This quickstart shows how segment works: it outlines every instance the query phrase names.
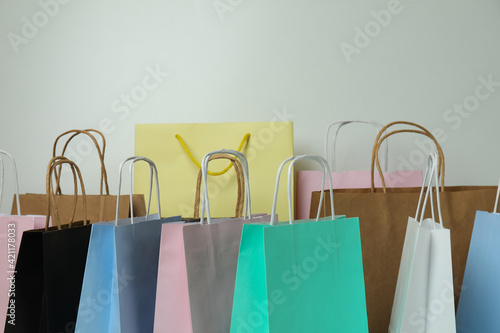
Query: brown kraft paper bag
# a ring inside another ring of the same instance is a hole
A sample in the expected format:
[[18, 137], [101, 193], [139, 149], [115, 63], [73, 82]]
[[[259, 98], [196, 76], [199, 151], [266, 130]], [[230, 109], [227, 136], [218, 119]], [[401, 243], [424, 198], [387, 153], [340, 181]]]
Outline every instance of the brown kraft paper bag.
[[[421, 188], [400, 188], [374, 189], [372, 184], [372, 189], [342, 189], [334, 190], [334, 199], [335, 211], [348, 217], [358, 217], [360, 224], [369, 327], [369, 331], [375, 333], [387, 333], [391, 314], [408, 217], [414, 217]], [[457, 305], [460, 290], [467, 288], [462, 283], [476, 210], [490, 211], [495, 201], [497, 186], [458, 186], [444, 187], [444, 160], [441, 148], [437, 143], [437, 147], [441, 161], [441, 205], [443, 218], [451, 232], [451, 237], [454, 287], [455, 301]], [[373, 167], [381, 141], [394, 133], [411, 132], [425, 135], [437, 142], [428, 131], [403, 130], [391, 132], [375, 143], [372, 159], [372, 183], [373, 181]], [[310, 216], [316, 216], [320, 195], [320, 191], [312, 193]], [[330, 205], [323, 205], [322, 216], [328, 216], [330, 212]], [[418, 314], [420, 319], [425, 319], [426, 314]], [[430, 207], [427, 207], [426, 216], [430, 216]], [[328, 202], [329, 193], [325, 193], [326, 197], [324, 202]], [[380, 172], [379, 164], [377, 159], [377, 166]]]
[[[101, 165], [101, 177], [100, 194], [94, 195], [87, 195], [87, 203], [88, 213], [87, 217], [90, 223], [115, 220], [117, 196], [109, 194], [109, 188], [107, 178], [107, 172], [104, 163], [104, 157], [106, 142], [102, 133], [96, 130], [90, 129], [85, 130], [71, 130], [64, 133], [57, 137], [54, 143], [53, 154], [55, 158], [58, 140], [62, 137], [68, 134], [73, 134], [66, 142], [61, 154], [63, 156], [69, 143], [74, 137], [80, 134], [85, 134], [92, 140], [97, 149]], [[24, 215], [43, 215], [47, 214], [47, 198], [46, 194], [27, 193], [20, 195], [21, 213]], [[61, 220], [66, 221], [71, 220], [75, 199], [73, 195], [63, 195], [59, 186], [59, 181], [57, 181], [56, 192], [57, 190], [56, 201]], [[146, 215], [144, 195], [140, 194], [135, 194], [132, 199], [134, 216], [142, 216]], [[120, 202], [119, 218], [126, 218], [130, 217], [130, 203], [129, 198], [122, 196]], [[78, 203], [75, 218], [75, 220], [83, 220], [83, 212], [81, 208], [81, 195], [77, 197]], [[12, 214], [17, 214], [17, 201], [14, 196], [12, 207]], [[102, 140], [102, 150], [94, 135], [90, 132], [94, 132], [100, 136]], [[56, 178], [59, 179], [61, 170], [59, 168], [59, 173], [55, 172]]]

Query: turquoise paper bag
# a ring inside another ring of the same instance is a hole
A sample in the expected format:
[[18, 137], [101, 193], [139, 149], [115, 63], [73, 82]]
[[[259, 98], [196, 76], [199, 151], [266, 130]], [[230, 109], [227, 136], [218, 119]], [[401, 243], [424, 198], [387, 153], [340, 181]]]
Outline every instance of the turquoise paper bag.
[[[240, 248], [236, 279], [231, 326], [231, 333], [253, 333], [354, 332], [368, 332], [368, 328], [359, 223], [358, 218], [331, 217], [323, 220], [305, 220], [265, 225], [244, 225]], [[322, 158], [306, 156], [322, 163], [327, 170], [326, 163]], [[307, 157], [301, 156], [288, 159], [284, 162], [292, 161], [291, 169], [295, 160]], [[278, 172], [278, 179], [282, 167], [283, 163]]]

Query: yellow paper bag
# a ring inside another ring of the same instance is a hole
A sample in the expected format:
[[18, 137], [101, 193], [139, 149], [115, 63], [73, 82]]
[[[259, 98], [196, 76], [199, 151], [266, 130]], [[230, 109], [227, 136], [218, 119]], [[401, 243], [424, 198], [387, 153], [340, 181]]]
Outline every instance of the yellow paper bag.
[[[271, 213], [277, 169], [283, 160], [293, 155], [293, 122], [249, 122], [243, 123], [136, 124], [135, 154], [147, 157], [154, 161], [157, 165], [160, 181], [162, 215], [167, 216], [181, 215], [185, 217], [193, 217], [196, 183], [199, 170], [197, 165], [207, 152], [224, 149], [240, 150], [247, 156], [249, 167], [252, 213]], [[236, 204], [237, 192], [236, 174], [231, 166], [226, 173], [228, 161], [219, 160], [209, 163], [209, 173], [223, 173], [219, 175], [209, 175], [208, 182], [211, 215], [217, 217], [229, 217], [233, 215]], [[278, 215], [280, 219], [288, 219], [287, 191], [280, 191], [278, 198]], [[149, 179], [138, 176], [135, 180], [135, 193], [149, 194]], [[286, 180], [284, 176], [280, 186], [286, 187]], [[148, 168], [138, 164], [137, 168]], [[137, 175], [144, 174], [138, 170]]]

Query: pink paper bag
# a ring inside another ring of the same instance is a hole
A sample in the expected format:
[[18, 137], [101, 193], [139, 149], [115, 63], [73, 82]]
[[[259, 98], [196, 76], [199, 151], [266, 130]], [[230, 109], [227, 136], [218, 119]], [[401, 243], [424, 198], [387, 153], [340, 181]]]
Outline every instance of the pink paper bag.
[[[154, 329], [154, 333], [216, 333], [229, 332], [230, 328], [236, 273], [243, 224], [270, 222], [270, 215], [262, 215], [252, 216], [251, 211], [248, 165], [245, 155], [235, 150], [219, 150], [206, 154], [201, 164], [201, 172], [203, 183], [202, 192], [201, 223], [172, 223], [162, 225], [158, 272]], [[229, 154], [237, 157], [241, 163], [245, 180], [245, 214], [248, 218], [233, 218], [211, 219], [207, 185], [208, 161], [216, 154]], [[208, 220], [203, 223], [205, 212]]]
[[246, 220], [242, 218], [230, 219], [222, 219], [211, 224], [189, 223], [191, 224], [175, 223], [163, 224], [159, 259], [154, 329], [154, 333], [214, 333], [229, 332], [237, 264], [242, 229], [244, 223], [269, 222], [271, 216], [265, 215]]

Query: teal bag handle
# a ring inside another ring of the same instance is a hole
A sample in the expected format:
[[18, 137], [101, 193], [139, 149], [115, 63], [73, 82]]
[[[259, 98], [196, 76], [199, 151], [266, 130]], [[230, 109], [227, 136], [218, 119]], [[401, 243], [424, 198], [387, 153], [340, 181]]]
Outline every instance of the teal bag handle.
[[279, 185], [282, 170], [287, 163], [291, 161], [288, 171], [288, 199], [289, 219], [289, 223], [292, 224], [292, 204], [291, 206], [292, 198], [291, 183], [293, 167], [296, 161], [303, 159], [308, 159], [313, 160], [317, 162], [323, 167], [322, 182], [322, 187], [316, 220], [318, 222], [323, 202], [325, 186], [325, 174], [327, 174], [329, 179], [330, 187], [330, 200], [332, 216], [333, 220], [335, 217], [333, 199], [332, 181], [330, 168], [327, 161], [323, 157], [316, 155], [299, 155], [297, 156], [293, 156], [283, 161], [278, 169], [275, 189], [272, 209], [271, 220], [271, 225], [275, 225], [276, 210]]

